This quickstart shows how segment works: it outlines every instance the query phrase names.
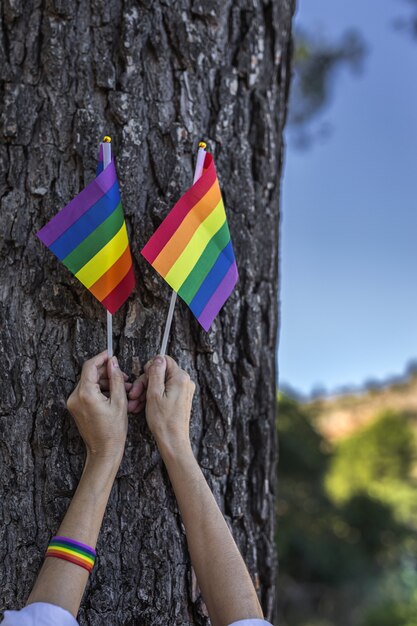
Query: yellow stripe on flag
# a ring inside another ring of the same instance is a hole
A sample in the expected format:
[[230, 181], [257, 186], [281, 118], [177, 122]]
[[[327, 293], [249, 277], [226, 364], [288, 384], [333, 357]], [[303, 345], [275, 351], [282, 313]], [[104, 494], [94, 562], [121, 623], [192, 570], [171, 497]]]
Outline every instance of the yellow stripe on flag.
[[174, 290], [178, 291], [199, 259], [208, 243], [225, 222], [226, 216], [223, 202], [221, 198], [220, 201], [213, 210], [199, 226], [183, 251], [164, 278]]
[[125, 221], [122, 226], [115, 236], [87, 263], [74, 275], [89, 289], [104, 273], [108, 271], [124, 252], [128, 243]]

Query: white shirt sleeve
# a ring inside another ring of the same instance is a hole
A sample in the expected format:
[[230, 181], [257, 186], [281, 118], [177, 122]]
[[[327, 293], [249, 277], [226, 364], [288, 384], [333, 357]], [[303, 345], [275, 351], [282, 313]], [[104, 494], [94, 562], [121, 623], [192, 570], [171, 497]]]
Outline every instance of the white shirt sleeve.
[[272, 626], [272, 624], [262, 619], [257, 619], [253, 618], [251, 619], [247, 619], [241, 620], [234, 622], [228, 626]]
[[78, 626], [78, 623], [72, 615], [66, 610], [61, 607], [48, 603], [38, 602], [29, 605], [18, 611], [5, 611], [4, 618], [1, 626]]
[[[78, 623], [72, 615], [64, 609], [58, 606], [40, 602], [31, 604], [18, 611], [6, 611], [4, 620], [1, 626], [78, 626]], [[272, 626], [270, 623], [262, 619], [244, 619], [229, 625], [232, 626]]]

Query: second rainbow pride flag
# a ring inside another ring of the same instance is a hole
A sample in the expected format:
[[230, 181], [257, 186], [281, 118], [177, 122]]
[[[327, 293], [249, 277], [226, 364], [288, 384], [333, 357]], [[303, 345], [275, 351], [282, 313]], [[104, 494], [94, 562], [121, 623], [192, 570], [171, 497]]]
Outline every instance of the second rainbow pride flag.
[[125, 302], [135, 286], [135, 280], [125, 221], [122, 207], [114, 159], [103, 170], [103, 153], [101, 145], [96, 178], [41, 229], [37, 232], [37, 236], [101, 303], [112, 315]]
[[179, 200], [142, 250], [142, 254], [148, 261], [187, 304], [205, 330], [208, 331], [214, 319], [230, 295], [238, 279], [238, 273], [224, 206], [212, 155], [208, 152], [205, 157], [203, 174]]

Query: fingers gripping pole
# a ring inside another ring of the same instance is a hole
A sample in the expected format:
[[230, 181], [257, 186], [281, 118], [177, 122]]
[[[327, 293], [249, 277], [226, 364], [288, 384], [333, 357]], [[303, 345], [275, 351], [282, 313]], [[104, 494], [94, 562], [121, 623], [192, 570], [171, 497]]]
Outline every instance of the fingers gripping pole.
[[[107, 310], [107, 346], [108, 358], [112, 358], [113, 354], [112, 326], [112, 314]], [[103, 170], [110, 164], [111, 160], [111, 138], [107, 136], [103, 138]]]
[[[171, 299], [168, 312], [165, 328], [160, 351], [161, 356], [166, 354], [166, 353], [169, 336], [176, 302], [177, 297], [177, 293], [174, 291], [172, 291]], [[197, 156], [197, 160], [194, 175], [193, 184], [199, 179], [202, 173], [206, 152], [206, 145], [204, 142], [200, 142]]]

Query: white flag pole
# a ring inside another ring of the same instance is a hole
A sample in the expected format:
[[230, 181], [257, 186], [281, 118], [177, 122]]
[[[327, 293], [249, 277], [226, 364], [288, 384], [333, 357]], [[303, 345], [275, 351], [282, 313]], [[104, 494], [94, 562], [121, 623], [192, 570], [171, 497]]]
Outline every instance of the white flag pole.
[[[107, 310], [107, 346], [108, 358], [112, 358], [113, 354], [112, 326], [112, 314]], [[103, 149], [103, 170], [110, 164], [111, 160], [111, 138], [107, 136], [104, 137], [102, 145]]]
[[[173, 289], [172, 293], [167, 317], [165, 328], [160, 351], [160, 355], [164, 356], [166, 353], [169, 336], [176, 302], [177, 294]], [[199, 179], [202, 173], [206, 152], [206, 145], [204, 142], [200, 142], [197, 156], [197, 160], [194, 175], [193, 184]]]

